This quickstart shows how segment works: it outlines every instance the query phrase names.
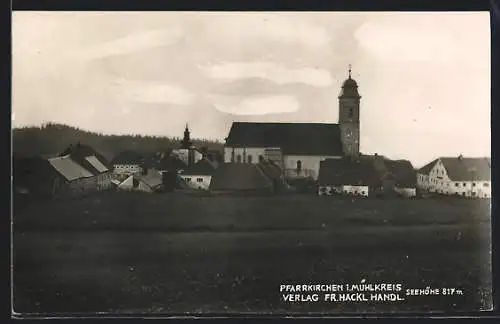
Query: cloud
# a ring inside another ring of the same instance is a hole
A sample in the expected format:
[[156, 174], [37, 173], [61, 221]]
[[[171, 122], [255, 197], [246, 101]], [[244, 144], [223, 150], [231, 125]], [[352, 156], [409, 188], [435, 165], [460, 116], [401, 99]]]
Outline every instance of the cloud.
[[281, 43], [298, 44], [305, 46], [311, 49], [315, 49], [326, 46], [330, 43], [331, 40], [326, 28], [309, 23], [296, 17], [282, 13], [253, 13], [251, 14], [232, 13], [228, 14], [217, 14], [217, 19], [210, 19], [210, 23], [206, 27], [206, 32], [217, 36], [222, 39], [226, 39], [230, 41], [237, 40], [249, 41], [256, 40], [262, 41], [266, 39], [272, 41], [277, 41]]
[[218, 111], [239, 115], [262, 115], [269, 114], [288, 113], [296, 111], [299, 109], [299, 102], [295, 97], [287, 95], [281, 95], [269, 96], [264, 95], [260, 96], [248, 97], [234, 104], [235, 99], [234, 97], [226, 96], [213, 96], [214, 101], [214, 106]]
[[231, 80], [247, 78], [259, 78], [271, 80], [278, 84], [303, 83], [313, 86], [320, 87], [329, 87], [332, 83], [332, 78], [328, 71], [324, 69], [314, 68], [300, 68], [294, 69], [286, 67], [281, 64], [270, 62], [229, 62], [227, 63], [216, 64], [209, 66], [201, 66], [202, 71], [211, 78], [218, 79], [227, 79]]
[[123, 101], [132, 101], [146, 103], [168, 103], [180, 105], [190, 105], [194, 100], [194, 96], [192, 93], [181, 87], [157, 82], [132, 81], [123, 79], [115, 79], [110, 85], [110, 92], [116, 97]]
[[[364, 23], [355, 33], [355, 37], [362, 46], [377, 58], [385, 60], [395, 61], [430, 62], [449, 64], [475, 63], [483, 60], [487, 63], [478, 64], [489, 64], [489, 21], [481, 16], [464, 16], [455, 14], [451, 15], [441, 14], [439, 20], [431, 14], [422, 15], [417, 13], [400, 16], [393, 15], [376, 17]], [[480, 18], [478, 23], [470, 24], [476, 18]], [[482, 57], [472, 61], [471, 57]]]
[[156, 47], [167, 46], [173, 44], [182, 38], [183, 34], [181, 28], [171, 28], [167, 29], [149, 30], [137, 33], [134, 33], [108, 42], [102, 43], [85, 50], [71, 52], [71, 54], [81, 59], [96, 59], [108, 57], [110, 56], [121, 55], [144, 50]]

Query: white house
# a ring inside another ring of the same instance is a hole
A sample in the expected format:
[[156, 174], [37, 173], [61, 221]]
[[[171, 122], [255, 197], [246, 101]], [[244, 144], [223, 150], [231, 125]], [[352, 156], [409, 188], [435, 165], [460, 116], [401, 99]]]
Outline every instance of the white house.
[[142, 173], [142, 166], [144, 162], [144, 157], [140, 154], [136, 152], [132, 151], [122, 151], [113, 159], [111, 163], [113, 166], [113, 173], [119, 176], [126, 177], [131, 175], [138, 174]]
[[476, 198], [491, 198], [491, 162], [490, 158], [471, 158], [461, 156], [455, 157], [441, 157], [434, 160], [418, 170], [417, 179], [420, 188], [435, 193], [446, 195], [453, 195]]
[[182, 171], [179, 175], [190, 188], [203, 190], [207, 190], [209, 189], [212, 177], [217, 167], [217, 163], [210, 161], [207, 158], [203, 158], [193, 165]]
[[351, 72], [349, 68], [349, 78], [343, 83], [341, 93], [339, 97], [339, 124], [329, 123], [276, 123], [254, 122], [234, 122], [225, 140], [224, 163], [250, 163], [255, 164], [264, 159], [273, 161], [282, 169], [286, 178], [308, 178], [317, 180], [319, 172], [320, 162], [326, 159], [338, 159], [344, 156], [355, 156], [359, 155], [360, 123], [360, 97], [356, 81], [351, 78]]

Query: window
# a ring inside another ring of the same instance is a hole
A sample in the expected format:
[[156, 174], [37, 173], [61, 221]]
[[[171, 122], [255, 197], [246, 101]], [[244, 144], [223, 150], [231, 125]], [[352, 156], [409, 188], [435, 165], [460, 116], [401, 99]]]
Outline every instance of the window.
[[191, 180], [191, 178], [187, 177], [189, 178], [185, 178], [186, 182], [190, 182]]
[[242, 159], [242, 157], [239, 153], [237, 156], [237, 160], [236, 161], [237, 163], [241, 163]]
[[233, 150], [231, 153], [231, 162], [234, 162], [235, 160], [235, 154]]
[[248, 163], [252, 163], [253, 162], [253, 158], [252, 155], [248, 155], [247, 159]]
[[348, 118], [353, 118], [353, 109], [354, 108], [350, 107], [348, 109]]
[[489, 187], [489, 182], [488, 184], [487, 182], [483, 184], [483, 187]]
[[263, 155], [259, 155], [259, 162], [263, 162], [264, 160], [264, 159]]
[[459, 183], [455, 183], [455, 187], [458, 187], [459, 185]]
[[196, 181], [199, 182], [203, 182], [203, 178], [197, 178]]
[[476, 183], [472, 183], [472, 186], [475, 187], [476, 185]]
[[301, 160], [298, 160], [296, 163], [296, 168], [299, 173], [302, 169], [302, 164]]
[[464, 187], [466, 187], [466, 183], [464, 181], [463, 186]]

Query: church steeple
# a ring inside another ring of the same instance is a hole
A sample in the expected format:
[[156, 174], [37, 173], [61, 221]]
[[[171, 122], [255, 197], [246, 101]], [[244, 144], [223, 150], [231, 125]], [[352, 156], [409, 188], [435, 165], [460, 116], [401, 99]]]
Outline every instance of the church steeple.
[[339, 96], [339, 123], [341, 131], [341, 136], [345, 156], [355, 156], [359, 154], [360, 141], [360, 100], [361, 96], [359, 95], [357, 82], [352, 77], [352, 67], [349, 63], [348, 70], [348, 78], [343, 82], [341, 92]]
[[190, 139], [190, 132], [188, 126], [188, 124], [186, 124], [184, 132], [184, 136], [182, 141], [181, 143], [181, 147], [184, 149], [189, 149], [192, 145], [192, 143]]

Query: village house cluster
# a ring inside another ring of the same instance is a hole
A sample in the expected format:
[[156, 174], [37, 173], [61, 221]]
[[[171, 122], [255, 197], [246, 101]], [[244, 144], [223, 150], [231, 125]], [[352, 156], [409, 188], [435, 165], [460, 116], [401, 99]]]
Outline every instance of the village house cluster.
[[343, 83], [339, 98], [339, 123], [277, 123], [233, 122], [229, 132], [222, 152], [196, 147], [192, 143], [189, 129], [187, 124], [179, 147], [164, 151], [145, 154], [130, 150], [121, 152], [109, 162], [91, 146], [78, 143], [69, 147], [55, 157], [19, 159], [14, 162], [14, 186], [18, 193], [33, 193], [55, 197], [107, 190], [153, 192], [167, 192], [176, 190], [195, 191], [209, 191], [213, 193], [262, 193], [295, 192], [299, 190], [307, 190], [321, 196], [345, 195], [363, 197], [395, 195], [405, 197], [415, 197], [422, 193], [458, 196], [472, 198], [491, 198], [491, 158], [453, 157], [439, 157], [418, 170], [408, 160], [392, 160], [378, 154], [366, 155], [360, 152], [360, 96], [357, 82], [352, 78], [350, 66], [348, 77]]

